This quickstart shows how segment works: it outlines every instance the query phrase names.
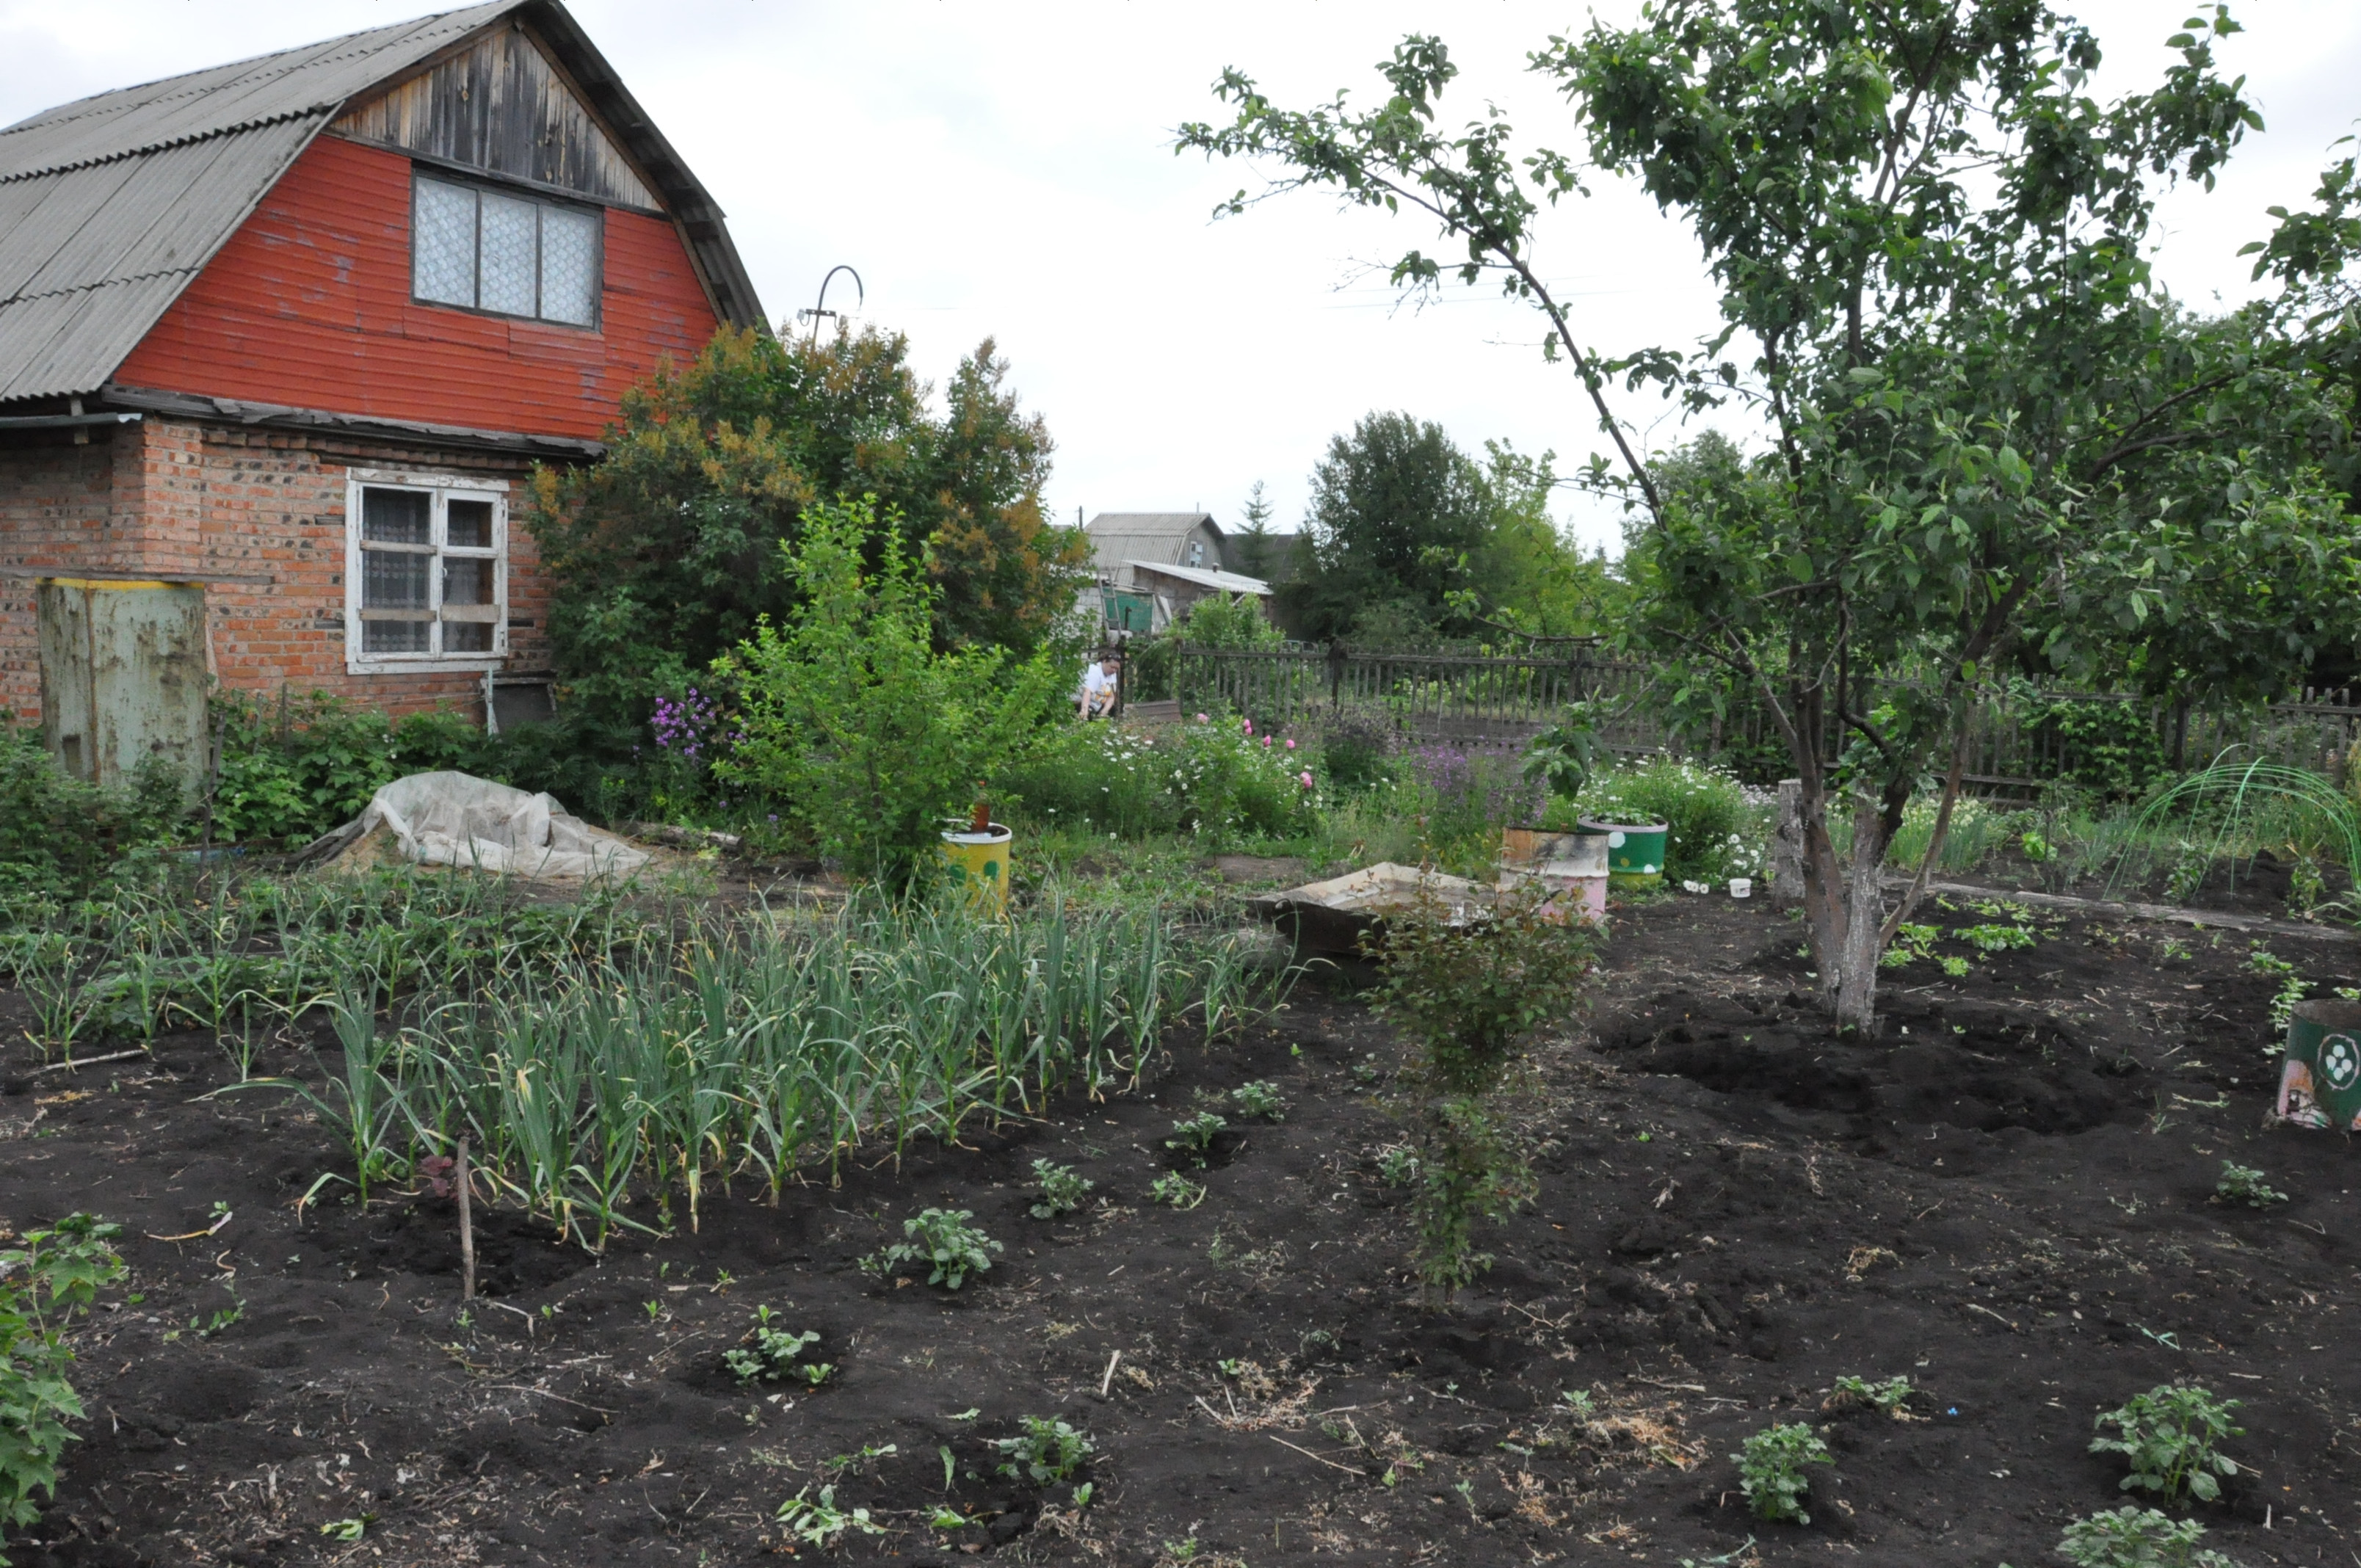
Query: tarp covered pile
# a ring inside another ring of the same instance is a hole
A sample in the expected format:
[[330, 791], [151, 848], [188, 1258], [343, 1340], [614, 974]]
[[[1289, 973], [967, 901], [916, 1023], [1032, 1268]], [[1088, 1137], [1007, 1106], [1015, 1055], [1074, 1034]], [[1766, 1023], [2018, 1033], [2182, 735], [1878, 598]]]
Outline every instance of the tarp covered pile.
[[361, 817], [309, 845], [298, 858], [305, 863], [323, 861], [336, 869], [357, 869], [387, 861], [482, 870], [539, 880], [577, 881], [631, 875], [653, 858], [626, 840], [574, 817], [547, 794], [532, 794], [460, 773], [445, 771], [408, 775], [379, 789]]

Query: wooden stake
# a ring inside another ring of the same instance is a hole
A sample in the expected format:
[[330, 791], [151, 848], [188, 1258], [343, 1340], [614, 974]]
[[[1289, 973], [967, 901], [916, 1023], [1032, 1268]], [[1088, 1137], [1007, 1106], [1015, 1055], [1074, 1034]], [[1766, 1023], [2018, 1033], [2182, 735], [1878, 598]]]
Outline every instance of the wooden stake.
[[462, 1295], [463, 1301], [472, 1300], [475, 1295], [476, 1264], [471, 1219], [471, 1180], [469, 1171], [469, 1142], [465, 1135], [457, 1143], [455, 1174], [456, 1180], [463, 1270]]

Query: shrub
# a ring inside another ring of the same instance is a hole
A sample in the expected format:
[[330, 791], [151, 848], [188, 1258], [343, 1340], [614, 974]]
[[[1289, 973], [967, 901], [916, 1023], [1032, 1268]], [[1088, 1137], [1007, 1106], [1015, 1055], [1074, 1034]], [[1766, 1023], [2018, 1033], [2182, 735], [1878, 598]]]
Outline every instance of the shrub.
[[1007, 1458], [998, 1468], [999, 1474], [1014, 1478], [1022, 1475], [1039, 1485], [1070, 1480], [1095, 1451], [1095, 1444], [1088, 1434], [1061, 1420], [1027, 1416], [1020, 1418], [1021, 1435], [994, 1441], [993, 1447]]
[[1316, 777], [1303, 751], [1292, 738], [1267, 730], [1258, 734], [1251, 719], [1205, 714], [1173, 731], [1169, 789], [1177, 804], [1180, 827], [1220, 841], [1253, 837], [1281, 838], [1306, 832], [1317, 824], [1319, 804]]
[[2154, 1491], [2169, 1503], [2178, 1501], [2185, 1495], [2210, 1501], [2220, 1496], [2219, 1477], [2237, 1474], [2238, 1463], [2216, 1453], [2215, 1445], [2222, 1438], [2244, 1434], [2244, 1429], [2233, 1424], [2232, 1414], [2242, 1401], [2218, 1400], [2202, 1387], [2183, 1384], [2160, 1386], [2095, 1419], [2098, 1428], [2114, 1427], [2120, 1435], [2093, 1437], [2089, 1452], [2122, 1453], [2129, 1462], [2130, 1473], [2120, 1484], [2121, 1488]]
[[2055, 762], [2045, 775], [2110, 800], [2136, 797], [2172, 774], [2170, 761], [2145, 704], [2055, 698], [2035, 700], [2020, 710], [2017, 718], [2022, 732], [2040, 743]]
[[1043, 828], [1075, 827], [1137, 839], [1175, 831], [1182, 825], [1183, 802], [1170, 787], [1176, 746], [1144, 732], [1107, 723], [1072, 723], [1047, 729], [1022, 757], [1006, 765], [992, 779], [993, 793]]
[[2066, 1529], [2059, 1551], [2076, 1568], [2239, 1568], [2224, 1554], [2197, 1546], [2206, 1531], [2196, 1520], [2176, 1521], [2157, 1509], [2138, 1510], [2126, 1505], [2112, 1513], [2102, 1513], [2071, 1522]]
[[931, 1270], [926, 1283], [953, 1290], [961, 1289], [971, 1274], [989, 1271], [991, 1253], [1005, 1251], [1003, 1245], [965, 1223], [972, 1217], [971, 1211], [950, 1212], [930, 1208], [905, 1223], [905, 1234], [912, 1240], [892, 1245], [876, 1256], [880, 1273], [908, 1265], [928, 1265]]
[[1040, 1199], [1030, 1206], [1030, 1213], [1038, 1220], [1053, 1220], [1080, 1208], [1095, 1184], [1071, 1167], [1058, 1165], [1045, 1157], [1034, 1161], [1032, 1168], [1041, 1194]]
[[776, 798], [807, 828], [822, 850], [866, 875], [903, 882], [937, 840], [943, 818], [971, 799], [975, 784], [1023, 746], [1047, 719], [1062, 683], [1047, 652], [1016, 666], [998, 649], [967, 648], [939, 655], [932, 647], [934, 591], [869, 499], [807, 510], [801, 539], [781, 546], [802, 601], [784, 629], [766, 619], [716, 670], [741, 684], [742, 745], [715, 767], [723, 782], [756, 787]]
[[121, 1279], [125, 1267], [111, 1245], [121, 1228], [77, 1212], [49, 1229], [27, 1232], [21, 1246], [0, 1253], [0, 1524], [24, 1526], [39, 1518], [34, 1495], [54, 1496], [58, 1461], [67, 1442], [75, 1440], [67, 1424], [85, 1416], [81, 1400], [67, 1377], [75, 1358], [65, 1336], [74, 1319], [89, 1310], [96, 1289]]
[[1381, 954], [1385, 975], [1378, 1008], [1415, 1039], [1422, 1054], [1412, 1080], [1423, 1101], [1417, 1113], [1418, 1156], [1412, 1204], [1418, 1270], [1430, 1290], [1446, 1299], [1489, 1263], [1473, 1249], [1473, 1223], [1507, 1214], [1531, 1192], [1531, 1180], [1515, 1146], [1485, 1109], [1483, 1100], [1504, 1087], [1519, 1045], [1534, 1028], [1566, 1016], [1578, 999], [1595, 951], [1588, 927], [1551, 917], [1545, 891], [1536, 881], [1503, 894], [1486, 912], [1456, 916], [1431, 893], [1388, 920]]
[[2244, 1203], [2256, 1208], [2265, 1208], [2274, 1203], [2288, 1201], [2288, 1195], [2270, 1187], [2266, 1180], [2266, 1173], [2258, 1168], [2243, 1167], [2224, 1159], [2215, 1190], [2224, 1201]]
[[1630, 822], [1661, 820], [1668, 824], [1665, 878], [1716, 883], [1730, 877], [1759, 875], [1763, 861], [1762, 833], [1756, 814], [1737, 777], [1719, 768], [1663, 756], [1631, 767], [1594, 775], [1580, 795], [1572, 800], [1554, 799], [1543, 820], [1547, 828], [1571, 828], [1581, 817]]
[[60, 772], [36, 732], [18, 728], [0, 710], [0, 886], [59, 894], [81, 893], [127, 853], [168, 841], [183, 813], [183, 780], [165, 764], [143, 766], [127, 790], [99, 788]]
[[1545, 795], [1540, 783], [1525, 776], [1519, 758], [1503, 751], [1439, 745], [1421, 746], [1408, 754], [1411, 771], [1434, 795], [1427, 833], [1436, 844], [1449, 844], [1488, 834], [1502, 825], [1521, 825], [1537, 819]]
[[1359, 791], [1391, 781], [1395, 773], [1391, 759], [1393, 732], [1389, 725], [1380, 720], [1349, 713], [1328, 721], [1321, 735], [1322, 767], [1332, 787], [1346, 791]]
[[1804, 1466], [1834, 1463], [1822, 1439], [1806, 1423], [1775, 1424], [1745, 1439], [1741, 1453], [1731, 1456], [1740, 1467], [1742, 1492], [1754, 1516], [1767, 1521], [1808, 1524], [1810, 1517], [1803, 1504], [1810, 1490]]

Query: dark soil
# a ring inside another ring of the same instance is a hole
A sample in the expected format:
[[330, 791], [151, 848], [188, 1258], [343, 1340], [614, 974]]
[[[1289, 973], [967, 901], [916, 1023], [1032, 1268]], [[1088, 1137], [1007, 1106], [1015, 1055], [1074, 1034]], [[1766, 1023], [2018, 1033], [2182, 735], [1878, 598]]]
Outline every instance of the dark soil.
[[[1624, 915], [1591, 1018], [1537, 1059], [1538, 1203], [1487, 1237], [1496, 1265], [1447, 1314], [1423, 1310], [1401, 1267], [1406, 1224], [1377, 1160], [1396, 1132], [1379, 1101], [1401, 1052], [1357, 1001], [1309, 989], [1275, 1018], [1211, 1049], [1175, 1036], [1166, 1073], [1136, 1096], [845, 1173], [843, 1186], [709, 1202], [700, 1233], [590, 1256], [512, 1212], [478, 1214], [483, 1300], [461, 1319], [454, 1209], [426, 1193], [295, 1204], [338, 1160], [317, 1127], [268, 1093], [201, 1102], [229, 1070], [210, 1042], [179, 1038], [142, 1060], [28, 1079], [21, 1045], [2, 1061], [0, 1215], [18, 1229], [82, 1208], [124, 1223], [136, 1299], [113, 1292], [80, 1346], [88, 1420], [46, 1519], [7, 1543], [18, 1564], [745, 1563], [786, 1553], [780, 1503], [826, 1485], [884, 1530], [804, 1558], [1159, 1563], [1195, 1535], [1198, 1563], [1677, 1563], [1755, 1543], [1763, 1563], [2047, 1563], [2065, 1521], [2119, 1503], [2120, 1464], [2086, 1452], [2094, 1412], [2177, 1376], [2245, 1400], [2228, 1500], [2200, 1510], [2214, 1545], [2247, 1564], [2345, 1563], [2361, 1544], [2361, 1357], [2355, 1354], [2356, 1151], [2340, 1135], [2267, 1130], [2268, 975], [2247, 971], [2243, 937], [2046, 918], [2038, 946], [1982, 959], [1957, 980], [1927, 959], [1889, 973], [1883, 1037], [1839, 1043], [1813, 1012], [1794, 924], [1759, 903], [1679, 898]], [[1730, 1456], [1751, 1431], [1795, 1419], [1826, 1425], [1837, 1464], [1815, 1473], [1809, 1527], [1752, 1522]], [[855, 1266], [924, 1206], [966, 1209], [1007, 1251], [956, 1296]], [[1290, 1110], [1217, 1143], [1195, 1210], [1150, 1202], [1171, 1121], [1253, 1078], [1279, 1084]], [[1095, 1438], [1092, 1498], [997, 1475], [990, 1445], [1027, 1415], [1061, 1417]], [[719, 1363], [763, 1305], [839, 1370], [818, 1390], [740, 1389]], [[1033, 1159], [1072, 1161], [1098, 1184], [1088, 1211], [1051, 1223], [1028, 1217]], [[1823, 1406], [1845, 1374], [1916, 1383], [1904, 1420]], [[2211, 1193], [2223, 1159], [2261, 1167], [2293, 1201], [2265, 1212], [2222, 1206]], [[2280, 943], [2314, 986], [2353, 983], [2354, 947]], [[272, 1050], [257, 1070], [318, 1072], [309, 1043]], [[357, 1544], [321, 1532], [344, 1519], [367, 1521]], [[1564, 1390], [1590, 1393], [1587, 1421], [1565, 1410]], [[939, 1504], [973, 1522], [929, 1529]]]

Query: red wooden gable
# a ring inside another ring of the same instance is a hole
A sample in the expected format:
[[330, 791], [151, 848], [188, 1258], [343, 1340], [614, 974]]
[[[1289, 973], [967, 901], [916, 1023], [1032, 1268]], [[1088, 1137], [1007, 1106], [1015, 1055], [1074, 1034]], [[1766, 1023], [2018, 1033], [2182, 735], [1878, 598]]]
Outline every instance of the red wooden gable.
[[115, 372], [117, 384], [363, 416], [533, 434], [598, 439], [617, 417], [621, 393], [667, 357], [684, 364], [702, 348], [719, 323], [675, 226], [663, 219], [609, 207], [604, 210], [604, 295], [598, 327], [578, 328], [418, 303], [412, 298], [412, 161], [400, 153], [322, 136], [303, 153]]

